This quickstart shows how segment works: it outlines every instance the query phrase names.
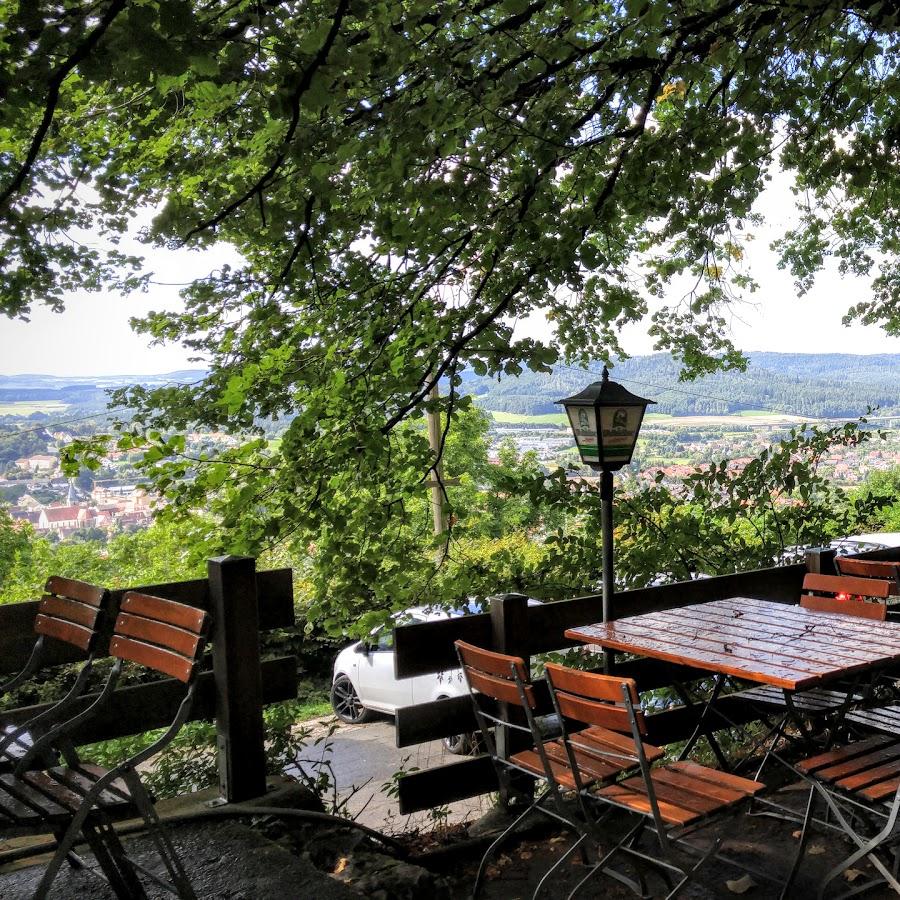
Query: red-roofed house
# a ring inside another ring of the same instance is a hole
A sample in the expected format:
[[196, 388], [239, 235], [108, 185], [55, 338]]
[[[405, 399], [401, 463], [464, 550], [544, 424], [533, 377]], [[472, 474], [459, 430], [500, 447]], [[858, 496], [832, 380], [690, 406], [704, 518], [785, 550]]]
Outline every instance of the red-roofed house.
[[79, 506], [61, 506], [57, 507], [47, 507], [42, 510], [37, 527], [41, 530], [51, 530], [56, 531], [66, 529], [73, 529], [85, 526], [84, 517], [79, 515], [83, 512]]

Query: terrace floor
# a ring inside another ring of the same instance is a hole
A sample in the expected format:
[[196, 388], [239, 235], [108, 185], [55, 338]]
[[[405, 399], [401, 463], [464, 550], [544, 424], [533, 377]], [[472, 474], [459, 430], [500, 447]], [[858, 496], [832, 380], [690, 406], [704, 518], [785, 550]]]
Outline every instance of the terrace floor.
[[[425, 851], [405, 863], [398, 862], [359, 833], [316, 823], [300, 825], [280, 822], [223, 819], [173, 825], [172, 830], [199, 898], [238, 900], [290, 900], [313, 897], [317, 900], [352, 900], [361, 896], [390, 900], [456, 900], [468, 897], [482, 848], [462, 841], [465, 829], [454, 830], [453, 841], [420, 842], [417, 849]], [[484, 900], [512, 900], [530, 897], [542, 875], [571, 843], [571, 836], [543, 829], [529, 832], [505, 846], [489, 870]], [[797, 825], [765, 816], [731, 818], [718, 826], [727, 839], [725, 851], [751, 868], [777, 877], [787, 871], [796, 839]], [[698, 884], [691, 885], [682, 896], [696, 900], [742, 896], [758, 900], [778, 897], [778, 887], [756, 875], [743, 879], [741, 870], [717, 861], [705, 869]], [[848, 852], [847, 845], [835, 836], [813, 836], [810, 852], [791, 897], [814, 897], [817, 878]], [[52, 900], [106, 900], [114, 895], [91, 875], [63, 867], [50, 896]], [[0, 896], [6, 900], [25, 900], [31, 896], [42, 872], [41, 860], [29, 860], [13, 871], [0, 872]], [[576, 854], [559, 869], [543, 897], [565, 897], [586, 872]], [[608, 878], [596, 878], [578, 897], [623, 900], [634, 895]], [[140, 862], [154, 864], [147, 837], [127, 838], [129, 848]], [[165, 810], [169, 815], [205, 808], [206, 797], [197, 795]], [[789, 786], [778, 793], [779, 801], [799, 809], [805, 794]], [[859, 876], [851, 871], [840, 888], [850, 888], [854, 879], [865, 881], [869, 866], [859, 865]], [[886, 888], [867, 893], [876, 898], [896, 896]], [[152, 899], [171, 896], [149, 888], [148, 894]], [[610, 822], [610, 833], [618, 832], [625, 822]], [[701, 844], [706, 835], [698, 831], [697, 842]]]

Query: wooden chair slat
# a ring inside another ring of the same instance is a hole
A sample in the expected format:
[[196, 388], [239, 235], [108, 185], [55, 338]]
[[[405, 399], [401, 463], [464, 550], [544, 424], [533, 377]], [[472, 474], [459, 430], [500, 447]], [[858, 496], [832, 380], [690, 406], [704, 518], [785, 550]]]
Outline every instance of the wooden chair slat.
[[898, 786], [900, 786], [900, 775], [899, 775], [868, 786], [857, 793], [873, 801], [883, 801], [891, 799], [895, 796]]
[[[620, 774], [625, 761], [620, 759], [615, 764], [611, 761], [582, 751], [574, 746], [573, 751], [583, 784], [599, 781], [606, 781]], [[545, 751], [549, 759], [569, 767], [569, 757], [561, 741], [545, 744]], [[574, 787], [574, 778], [571, 786]], [[635, 759], [634, 765], [638, 764]]]
[[797, 763], [797, 768], [803, 773], [813, 774], [822, 769], [844, 760], [849, 760], [864, 755], [871, 750], [892, 745], [900, 739], [889, 735], [877, 735], [865, 740], [856, 742], [809, 758]]
[[745, 794], [724, 783], [714, 783], [704, 778], [699, 778], [669, 766], [664, 766], [654, 771], [656, 780], [676, 788], [699, 794], [719, 802], [731, 803], [740, 800]]
[[861, 726], [870, 729], [900, 736], [900, 707], [896, 705], [871, 709], [860, 709], [852, 711], [845, 716], [845, 722]]
[[734, 789], [746, 795], [757, 793], [765, 788], [764, 784], [734, 774], [712, 769], [689, 760], [672, 762], [666, 767], [686, 774], [693, 778], [705, 780], [713, 784], [720, 784]]
[[837, 780], [835, 784], [844, 790], [851, 791], [857, 791], [881, 782], [887, 779], [900, 775], [900, 767], [896, 758], [888, 761], [881, 765], [873, 766], [862, 771]]
[[[70, 767], [57, 767], [47, 771], [49, 771], [57, 782], [82, 797], [87, 794], [98, 780], [89, 774]], [[120, 792], [103, 789], [97, 797], [97, 805], [108, 811], [115, 809], [119, 813], [118, 808], [132, 805], [129, 798]]]
[[803, 586], [804, 591], [814, 590], [831, 593], [883, 598], [890, 596], [891, 592], [891, 582], [883, 580], [850, 576], [809, 573], [804, 577]]
[[[586, 724], [598, 726], [626, 734], [631, 734], [631, 722], [628, 712], [621, 706], [616, 706], [611, 704], [584, 698], [557, 690], [556, 696], [560, 711], [565, 716]], [[636, 712], [636, 719], [641, 735], [646, 735], [646, 726], [642, 713]], [[632, 741], [632, 752], [635, 749]]]
[[36, 616], [34, 628], [35, 632], [73, 645], [83, 650], [88, 650], [97, 632], [89, 628], [59, 619], [40, 614]]
[[636, 683], [633, 679], [605, 675], [577, 670], [552, 663], [547, 663], [545, 669], [550, 675], [553, 685], [559, 690], [578, 695], [585, 698], [622, 704], [624, 701], [623, 686], [628, 688], [633, 703], [639, 703]]
[[[695, 791], [690, 787], [686, 788], [671, 784], [663, 778], [654, 770], [651, 776], [653, 786], [657, 801], [671, 804], [700, 815], [707, 815], [723, 806], [723, 802]], [[646, 783], [642, 778], [629, 781], [629, 787], [636, 791], [648, 794]], [[741, 800], [744, 795], [738, 794], [734, 800]]]
[[813, 595], [803, 595], [799, 604], [804, 608], [825, 613], [884, 621], [886, 618], [887, 608], [885, 604], [861, 600], [843, 599]]
[[[466, 673], [470, 686], [475, 690], [496, 700], [517, 705], [521, 705], [521, 699], [518, 687], [511, 681], [466, 667]], [[525, 694], [531, 709], [535, 709], [537, 704], [532, 687], [528, 684], [525, 688]]]
[[[595, 793], [615, 803], [626, 807], [644, 815], [649, 815], [652, 811], [647, 793], [638, 789], [636, 782], [640, 781], [640, 787], [644, 786], [643, 779], [631, 779], [601, 788]], [[665, 823], [672, 825], [685, 825], [698, 818], [699, 814], [691, 810], [661, 800], [658, 805], [660, 813]]]
[[13, 760], [21, 758], [33, 744], [33, 736], [28, 732], [20, 732], [15, 726], [9, 725], [0, 729], [0, 736], [8, 740], [12, 734], [13, 736], [10, 742], [5, 748], [4, 752], [6, 756]]
[[[541, 758], [536, 750], [524, 750], [510, 756], [510, 762], [541, 778], [546, 778], [546, 773]], [[571, 790], [575, 788], [575, 781], [570, 768], [567, 763], [560, 763], [553, 759], [549, 759], [550, 768], [555, 780], [564, 787]]]
[[124, 594], [120, 606], [120, 612], [126, 612], [135, 616], [141, 616], [189, 630], [197, 634], [202, 633], [208, 614], [201, 609], [159, 597], [132, 591]]
[[839, 574], [869, 578], [878, 578], [900, 582], [900, 563], [892, 561], [855, 559], [847, 557], [836, 557], [834, 561]]
[[100, 607], [108, 590], [104, 588], [81, 581], [52, 575], [45, 584], [45, 592], [73, 599], [91, 606]]
[[[84, 774], [95, 781], [107, 774], [108, 770], [100, 765], [81, 761], [77, 767], [70, 768], [70, 771], [77, 771]], [[131, 793], [127, 785], [123, 779], [120, 778], [113, 781], [110, 785], [111, 790], [118, 793], [127, 800], [131, 800]]]
[[900, 760], [900, 746], [895, 743], [884, 747], [873, 749], [866, 753], [847, 760], [838, 762], [826, 767], [820, 767], [816, 772], [816, 777], [828, 781], [837, 781], [866, 771], [876, 767], [890, 760]]
[[33, 827], [41, 823], [41, 816], [32, 808], [0, 787], [0, 816], [4, 817], [14, 823], [28, 827]]
[[455, 644], [465, 665], [470, 666], [481, 671], [501, 678], [512, 679], [513, 667], [522, 681], [528, 681], [528, 676], [526, 667], [523, 658], [503, 654], [492, 651], [458, 640]]
[[[621, 733], [598, 726], [591, 726], [583, 730], [570, 735], [572, 742], [589, 748], [595, 744], [598, 750], [609, 748], [612, 752], [627, 753], [633, 753], [635, 749], [633, 738], [630, 733], [626, 735]], [[665, 751], [644, 741], [643, 748], [648, 761], [652, 762], [665, 755]]]
[[0, 776], [0, 786], [9, 794], [32, 808], [44, 819], [55, 821], [62, 817], [69, 816], [69, 810], [22, 780], [7, 774]]
[[79, 794], [50, 776], [47, 772], [37, 770], [25, 772], [20, 779], [29, 785], [49, 799], [72, 812], [77, 811], [81, 804], [82, 798]]
[[116, 618], [115, 633], [128, 636], [172, 650], [185, 657], [194, 658], [202, 639], [199, 635], [193, 632], [151, 619], [132, 615], [123, 612]]
[[46, 616], [60, 619], [78, 624], [91, 629], [95, 628], [100, 615], [100, 608], [65, 597], [48, 594], [43, 597], [39, 606], [39, 612]]
[[168, 675], [184, 682], [190, 679], [195, 662], [173, 652], [123, 636], [115, 636], [110, 640], [109, 650], [110, 656], [134, 662]]

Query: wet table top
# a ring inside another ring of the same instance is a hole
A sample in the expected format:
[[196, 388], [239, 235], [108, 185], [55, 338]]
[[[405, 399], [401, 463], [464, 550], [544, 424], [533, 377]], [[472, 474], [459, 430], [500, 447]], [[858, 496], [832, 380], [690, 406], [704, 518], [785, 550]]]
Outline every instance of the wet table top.
[[797, 606], [750, 598], [737, 597], [569, 629], [565, 637], [610, 649], [670, 661], [790, 690], [803, 690], [823, 682], [900, 661], [900, 622], [864, 620], [850, 616], [816, 612]]

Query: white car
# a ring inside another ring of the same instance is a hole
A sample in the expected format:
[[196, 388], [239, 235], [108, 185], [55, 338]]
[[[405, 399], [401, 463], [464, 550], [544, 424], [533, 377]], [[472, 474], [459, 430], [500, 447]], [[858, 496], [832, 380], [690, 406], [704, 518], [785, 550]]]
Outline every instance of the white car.
[[[338, 719], [351, 724], [360, 724], [371, 720], [374, 713], [395, 714], [398, 708], [466, 694], [467, 688], [462, 672], [457, 668], [437, 673], [401, 679], [395, 677], [392, 628], [376, 628], [368, 640], [356, 642], [340, 651], [335, 659], [331, 692], [331, 704]], [[465, 610], [448, 611], [425, 607], [416, 607], [395, 615], [398, 624], [410, 624], [444, 619], [482, 611], [478, 602], [470, 602]], [[471, 747], [471, 735], [456, 735], [444, 739], [443, 743], [450, 752], [467, 753]], [[537, 600], [529, 599], [529, 605], [539, 604]]]
[[838, 539], [831, 542], [830, 547], [836, 550], [838, 555], [850, 555], [869, 551], [900, 547], [900, 532], [884, 532], [855, 535]]

